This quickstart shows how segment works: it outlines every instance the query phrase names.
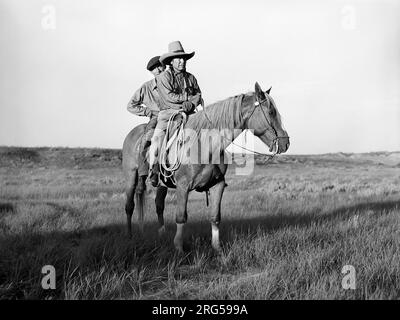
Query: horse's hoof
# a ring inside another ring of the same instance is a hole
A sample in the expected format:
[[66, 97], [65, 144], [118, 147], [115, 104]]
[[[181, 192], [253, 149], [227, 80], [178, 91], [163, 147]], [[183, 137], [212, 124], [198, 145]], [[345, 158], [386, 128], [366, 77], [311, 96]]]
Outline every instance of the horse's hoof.
[[159, 237], [162, 237], [166, 235], [166, 231], [165, 226], [163, 226], [158, 229], [158, 233]]
[[176, 253], [180, 254], [178, 255], [184, 254], [183, 245], [179, 246], [180, 245], [175, 245], [175, 249]]
[[220, 254], [222, 253], [222, 248], [220, 247], [215, 247], [213, 248], [215, 252], [215, 253]]
[[220, 254], [221, 252], [222, 254], [222, 249], [219, 243], [215, 244], [217, 243], [213, 243], [212, 246], [212, 247], [215, 252]]

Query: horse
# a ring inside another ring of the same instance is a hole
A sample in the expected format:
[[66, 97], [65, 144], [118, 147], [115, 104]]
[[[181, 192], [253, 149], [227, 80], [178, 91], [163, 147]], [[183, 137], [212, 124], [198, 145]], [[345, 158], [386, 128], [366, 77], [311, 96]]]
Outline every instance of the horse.
[[[254, 92], [238, 95], [212, 104], [189, 116], [185, 125], [185, 130], [191, 130], [195, 137], [182, 142], [182, 162], [174, 173], [174, 185], [163, 179], [165, 186], [157, 187], [155, 202], [160, 234], [165, 232], [163, 215], [165, 198], [167, 193], [167, 187], [176, 187], [176, 204], [177, 208], [175, 218], [177, 228], [173, 243], [178, 252], [183, 252], [183, 235], [184, 227], [187, 221], [187, 205], [189, 191], [208, 191], [211, 198], [211, 219], [212, 247], [217, 251], [221, 250], [219, 235], [219, 227], [221, 220], [221, 203], [224, 190], [226, 186], [225, 177], [228, 165], [224, 159], [225, 149], [243, 130], [250, 129], [262, 142], [268, 146], [270, 151], [279, 154], [287, 151], [290, 144], [288, 135], [282, 124], [280, 115], [274, 101], [270, 95], [271, 88], [264, 92], [256, 81]], [[123, 146], [123, 170], [126, 181], [126, 203], [125, 207], [128, 233], [131, 237], [131, 219], [135, 205], [134, 200], [135, 188], [137, 183], [138, 149], [140, 138], [144, 130], [143, 124], [134, 128], [125, 138]], [[194, 145], [192, 141], [204, 143], [201, 132], [206, 130], [219, 138], [212, 140], [210, 149], [202, 152], [202, 157], [205, 153], [218, 155], [219, 161], [206, 162], [202, 161], [189, 161], [189, 149]], [[143, 230], [143, 201], [144, 193], [136, 195], [139, 217], [139, 226]]]

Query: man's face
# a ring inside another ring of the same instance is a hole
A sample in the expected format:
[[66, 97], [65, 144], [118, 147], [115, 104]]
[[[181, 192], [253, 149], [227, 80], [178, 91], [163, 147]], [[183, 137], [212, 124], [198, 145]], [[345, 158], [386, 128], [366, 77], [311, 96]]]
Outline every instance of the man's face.
[[154, 76], [156, 76], [160, 74], [160, 73], [164, 71], [165, 67], [161, 65], [155, 68], [151, 71]]
[[171, 65], [174, 69], [175, 70], [180, 72], [181, 71], [185, 70], [186, 66], [186, 60], [184, 58], [180, 57], [176, 57], [171, 60]]

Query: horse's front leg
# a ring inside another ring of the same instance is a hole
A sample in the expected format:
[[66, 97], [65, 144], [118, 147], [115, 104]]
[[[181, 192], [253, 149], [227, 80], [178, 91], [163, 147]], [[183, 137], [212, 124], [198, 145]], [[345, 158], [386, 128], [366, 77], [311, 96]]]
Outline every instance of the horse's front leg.
[[221, 219], [221, 204], [223, 192], [226, 185], [224, 179], [210, 189], [211, 205], [211, 218], [212, 240], [212, 247], [217, 251], [221, 250], [220, 244], [219, 233], [219, 226]]
[[135, 206], [134, 197], [135, 199], [135, 190], [137, 182], [137, 170], [132, 170], [126, 173], [126, 185], [125, 189], [126, 197], [125, 210], [127, 221], [127, 234], [130, 239], [132, 236], [132, 217]]
[[176, 234], [174, 240], [174, 244], [176, 249], [179, 253], [183, 253], [183, 232], [184, 226], [187, 221], [187, 207], [188, 195], [189, 191], [188, 188], [184, 188], [178, 185], [176, 190], [177, 202], [176, 221], [177, 229]]
[[158, 217], [159, 228], [158, 230], [159, 236], [163, 236], [165, 233], [164, 219], [163, 216], [165, 205], [165, 199], [167, 194], [168, 188], [163, 186], [159, 186], [158, 188], [157, 186], [156, 196], [155, 200], [157, 217]]

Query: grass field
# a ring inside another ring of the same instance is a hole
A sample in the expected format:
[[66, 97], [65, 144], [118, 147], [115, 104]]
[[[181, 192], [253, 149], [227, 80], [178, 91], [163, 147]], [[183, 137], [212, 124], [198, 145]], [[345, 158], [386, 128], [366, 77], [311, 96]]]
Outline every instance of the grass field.
[[[266, 166], [260, 158], [253, 174], [248, 176], [236, 175], [232, 167], [227, 174], [227, 186], [222, 203], [221, 239], [224, 252], [219, 256], [210, 247], [211, 231], [204, 194], [194, 192], [190, 195], [188, 209], [189, 220], [185, 230], [186, 256], [176, 256], [172, 242], [175, 230], [174, 218], [174, 190], [168, 192], [165, 215], [167, 234], [165, 239], [158, 239], [153, 191], [147, 195], [144, 234], [140, 234], [136, 224], [133, 239], [128, 240], [125, 234], [123, 180], [119, 150], [45, 148], [27, 149], [1, 147], [0, 153], [0, 299], [318, 299], [400, 299], [400, 153], [334, 154], [315, 156], [282, 156]], [[43, 265], [53, 265], [56, 270], [56, 290], [43, 290], [41, 285]], [[346, 265], [354, 266], [356, 273], [356, 290], [342, 288], [342, 268]]]

